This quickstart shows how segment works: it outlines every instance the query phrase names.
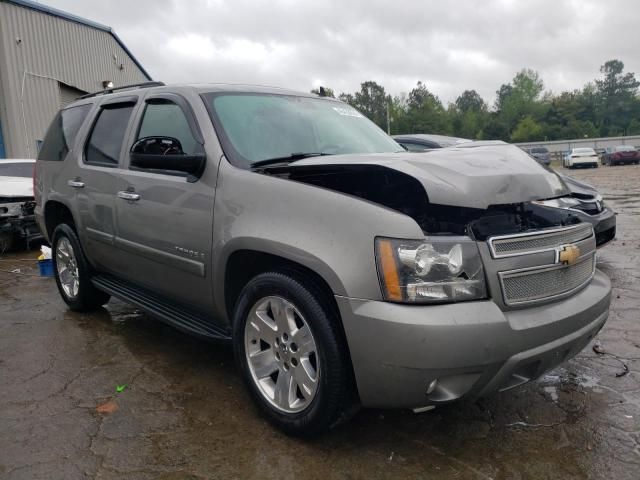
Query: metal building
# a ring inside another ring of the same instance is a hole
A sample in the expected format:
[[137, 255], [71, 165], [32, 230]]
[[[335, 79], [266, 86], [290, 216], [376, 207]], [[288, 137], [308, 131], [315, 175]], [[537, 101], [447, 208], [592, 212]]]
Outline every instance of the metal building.
[[149, 75], [111, 28], [28, 0], [0, 0], [0, 158], [34, 158], [50, 122], [58, 109], [84, 93], [151, 80]]

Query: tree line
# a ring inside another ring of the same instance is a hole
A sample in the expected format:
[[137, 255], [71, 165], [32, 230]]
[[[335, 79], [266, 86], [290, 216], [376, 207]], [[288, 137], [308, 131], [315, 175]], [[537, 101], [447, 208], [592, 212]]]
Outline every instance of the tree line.
[[[634, 135], [640, 135], [640, 98], [637, 93], [640, 83], [633, 73], [624, 72], [624, 63], [619, 60], [610, 60], [600, 67], [600, 76], [580, 89], [554, 94], [545, 90], [543, 81], [537, 71], [524, 69], [517, 73], [509, 83], [502, 84], [496, 92], [494, 105], [489, 105], [476, 90], [465, 90], [452, 102], [445, 106], [436, 95], [430, 92], [426, 84], [420, 81], [410, 92], [393, 96], [387, 93], [383, 86], [374, 81], [362, 82], [359, 92], [338, 94], [338, 98], [356, 108], [386, 131], [389, 125], [391, 134], [410, 133], [425, 133], [449, 135], [472, 139], [499, 139], [511, 142], [532, 142], [536, 141]], [[334, 97], [334, 91], [325, 87], [323, 93]], [[320, 93], [317, 88], [312, 93]]]

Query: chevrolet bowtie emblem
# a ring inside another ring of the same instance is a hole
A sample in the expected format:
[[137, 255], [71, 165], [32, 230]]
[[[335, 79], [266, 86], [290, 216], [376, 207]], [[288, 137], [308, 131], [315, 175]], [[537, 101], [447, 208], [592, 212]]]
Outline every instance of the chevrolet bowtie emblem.
[[580, 249], [575, 245], [565, 245], [558, 248], [557, 251], [557, 258], [556, 263], [561, 263], [567, 265], [572, 265], [577, 261], [580, 256]]

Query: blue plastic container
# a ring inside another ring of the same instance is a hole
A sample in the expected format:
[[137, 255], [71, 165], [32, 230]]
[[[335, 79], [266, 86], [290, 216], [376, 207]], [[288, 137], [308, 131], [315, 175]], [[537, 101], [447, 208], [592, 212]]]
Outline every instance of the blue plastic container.
[[53, 263], [51, 259], [46, 259], [44, 260], [38, 260], [38, 264], [40, 273], [40, 276], [47, 277], [54, 277]]

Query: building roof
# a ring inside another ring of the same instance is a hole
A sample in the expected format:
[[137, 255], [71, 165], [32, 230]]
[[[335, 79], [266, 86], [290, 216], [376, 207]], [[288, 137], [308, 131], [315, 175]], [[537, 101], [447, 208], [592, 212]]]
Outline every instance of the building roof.
[[49, 15], [80, 24], [109, 33], [132, 60], [145, 76], [151, 81], [152, 78], [139, 61], [135, 57], [111, 27], [65, 12], [61, 10], [28, 0], [0, 0]]

